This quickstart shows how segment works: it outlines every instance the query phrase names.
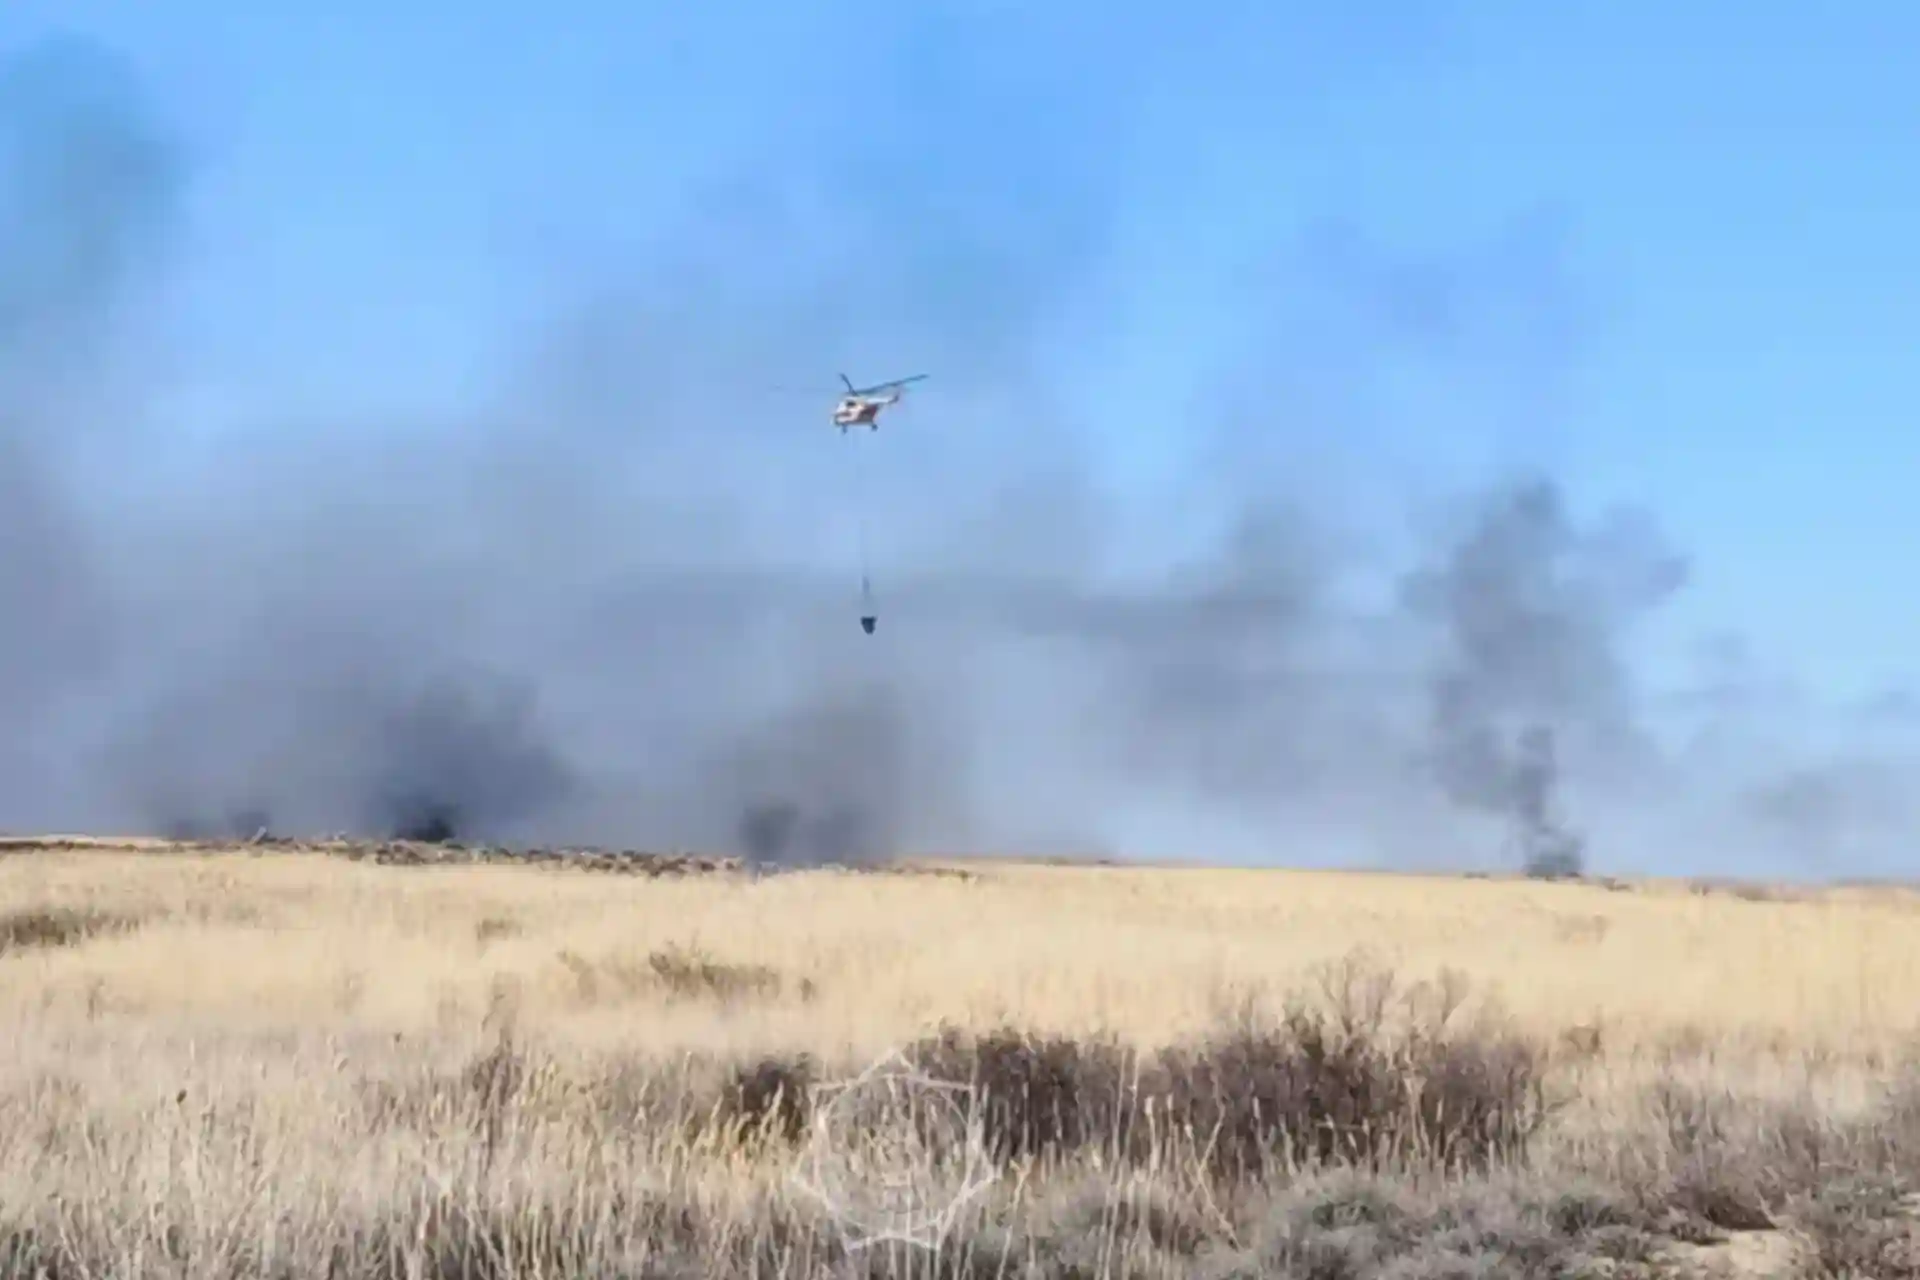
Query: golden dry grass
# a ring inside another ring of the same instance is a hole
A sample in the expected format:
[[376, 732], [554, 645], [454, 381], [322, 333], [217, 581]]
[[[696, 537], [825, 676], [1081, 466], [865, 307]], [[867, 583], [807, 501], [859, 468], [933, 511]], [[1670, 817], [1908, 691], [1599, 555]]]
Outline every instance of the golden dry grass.
[[[1253, 1010], [1271, 1014], [1357, 948], [1407, 979], [1462, 975], [1478, 1013], [1544, 1049], [1566, 1106], [1539, 1140], [1548, 1158], [1619, 1169], [1635, 1135], [1672, 1123], [1649, 1109], [1650, 1086], [1673, 1078], [1816, 1102], [1824, 1122], [1858, 1111], [1905, 1058], [1920, 1011], [1920, 898], [1895, 889], [1777, 895], [1395, 875], [971, 864], [959, 875], [858, 874], [827, 870], [755, 879], [729, 874], [656, 879], [503, 866], [393, 868], [293, 852], [45, 851], [1, 856], [0, 939], [0, 1016], [14, 1051], [0, 1061], [0, 1204], [37, 1231], [86, 1238], [68, 1251], [122, 1274], [399, 1274], [372, 1261], [379, 1230], [416, 1229], [413, 1271], [428, 1219], [456, 1204], [472, 1223], [529, 1211], [570, 1214], [541, 1266], [657, 1274], [667, 1258], [730, 1256], [713, 1267], [806, 1275], [832, 1224], [803, 1216], [769, 1235], [768, 1204], [792, 1198], [787, 1155], [687, 1129], [731, 1064], [810, 1057], [838, 1070], [946, 1026], [1118, 1041], [1144, 1050], [1194, 1040]], [[1092, 1178], [1107, 1226], [1127, 1182], [1095, 1162], [1064, 1166], [1016, 1195], [1027, 1230], [1080, 1210]], [[477, 1121], [447, 1083], [510, 1055], [514, 1106]], [[1188, 1173], [1164, 1170], [1147, 1180], [1240, 1250], [1253, 1247]], [[760, 1243], [674, 1243], [676, 1219], [642, 1191]], [[1104, 1273], [1150, 1271], [1185, 1252], [1161, 1240], [1109, 1251]]]
[[[1609, 1055], [1630, 1055], [1705, 1036], [1847, 1055], [1894, 1050], [1920, 1025], [1920, 897], [1896, 890], [1848, 890], [1769, 901], [1654, 884], [1617, 892], [1585, 884], [1340, 873], [969, 865], [970, 878], [813, 872], [758, 879], [719, 875], [660, 881], [510, 867], [386, 868], [318, 856], [72, 852], [0, 859], [0, 902], [9, 913], [61, 908], [143, 919], [143, 928], [76, 947], [13, 957], [0, 1008], [50, 1029], [109, 1010], [121, 1021], [269, 1029], [427, 1033], [476, 1020], [504, 998], [524, 1003], [523, 1030], [561, 1042], [662, 1051], [715, 1046], [869, 1054], [939, 1021], [1078, 1034], [1106, 1030], [1140, 1043], [1162, 1043], [1205, 1029], [1223, 1005], [1298, 987], [1316, 967], [1362, 947], [1403, 974], [1461, 973], [1524, 1027], [1546, 1039], [1575, 1026], [1599, 1028]], [[725, 1005], [680, 999], [642, 976], [652, 953], [677, 944], [782, 975], [792, 996]]]

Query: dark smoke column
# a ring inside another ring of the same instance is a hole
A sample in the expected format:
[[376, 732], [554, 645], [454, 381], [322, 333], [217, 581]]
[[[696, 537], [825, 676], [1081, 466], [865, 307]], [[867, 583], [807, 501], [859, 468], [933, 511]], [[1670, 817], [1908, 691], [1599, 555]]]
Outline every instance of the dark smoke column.
[[1558, 812], [1562, 746], [1577, 731], [1614, 744], [1637, 741], [1633, 689], [1621, 646], [1628, 625], [1680, 587], [1685, 571], [1676, 559], [1625, 526], [1590, 532], [1574, 528], [1557, 487], [1542, 479], [1497, 489], [1477, 511], [1464, 534], [1437, 563], [1411, 573], [1403, 585], [1404, 604], [1416, 621], [1436, 632], [1437, 653], [1428, 677], [1428, 756], [1436, 781], [1452, 803], [1505, 820], [1526, 872], [1537, 875], [1576, 875], [1584, 866], [1584, 843]]
[[531, 695], [502, 685], [480, 686], [443, 681], [425, 687], [410, 699], [396, 699], [374, 718], [375, 736], [363, 793], [364, 825], [399, 838], [436, 842], [476, 838], [495, 839], [556, 806], [569, 795], [572, 779], [565, 762], [533, 728]]

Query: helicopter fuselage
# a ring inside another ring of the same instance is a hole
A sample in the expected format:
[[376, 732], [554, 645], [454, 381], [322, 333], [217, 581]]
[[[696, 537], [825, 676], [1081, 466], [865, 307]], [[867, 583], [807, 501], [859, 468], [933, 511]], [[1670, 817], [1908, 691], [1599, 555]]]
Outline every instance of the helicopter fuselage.
[[832, 422], [843, 429], [864, 424], [877, 430], [877, 418], [882, 409], [894, 403], [899, 397], [878, 398], [874, 397], [850, 396], [839, 401], [835, 408]]

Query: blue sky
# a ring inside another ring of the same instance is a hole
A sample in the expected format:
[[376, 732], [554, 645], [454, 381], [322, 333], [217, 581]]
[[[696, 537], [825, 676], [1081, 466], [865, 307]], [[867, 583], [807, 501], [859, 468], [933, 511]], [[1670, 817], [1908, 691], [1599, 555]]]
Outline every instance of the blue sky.
[[[1581, 503], [1644, 503], [1693, 560], [1693, 582], [1654, 640], [1671, 672], [1701, 635], [1727, 628], [1829, 697], [1854, 697], [1916, 675], [1920, 442], [1910, 423], [1920, 280], [1920, 81], [1900, 59], [1920, 44], [1920, 10], [1888, 3], [1701, 5], [1360, 3], [1338, 6], [1195, 2], [1159, 18], [1088, 4], [550, 3], [262, 5], [210, 0], [17, 0], [0, 10], [0, 44], [63, 32], [99, 39], [131, 62], [193, 153], [191, 218], [157, 413], [182, 430], [261, 429], [262, 420], [458, 414], [575, 272], [700, 243], [690, 226], [780, 189], [813, 239], [799, 251], [758, 244], [759, 262], [858, 251], [859, 236], [833, 220], [835, 183], [858, 184], [877, 228], [924, 227], [929, 243], [909, 254], [922, 324], [893, 348], [874, 332], [858, 363], [875, 377], [933, 364], [925, 421], [1013, 448], [1019, 428], [967, 421], [968, 378], [1012, 367], [981, 335], [1016, 307], [1028, 381], [1062, 403], [1146, 538], [1177, 524], [1173, 476], [1197, 461], [1196, 415], [1227, 427], [1209, 446], [1280, 474], [1327, 466], [1360, 493], [1374, 481], [1383, 510], [1520, 461], [1553, 465]], [[995, 299], [980, 274], [937, 266], [950, 225], [993, 238], [1035, 298]], [[790, 383], [833, 371], [769, 366], [767, 382]]]

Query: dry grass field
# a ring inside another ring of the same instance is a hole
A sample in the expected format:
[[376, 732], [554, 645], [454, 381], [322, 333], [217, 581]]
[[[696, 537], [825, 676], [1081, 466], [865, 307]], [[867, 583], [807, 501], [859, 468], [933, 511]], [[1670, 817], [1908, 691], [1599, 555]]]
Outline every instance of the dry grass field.
[[[349, 850], [98, 846], [0, 849], [0, 1272], [9, 1277], [1028, 1276], [1386, 1277], [1920, 1274], [1920, 1237], [1909, 1229], [1908, 1179], [1920, 1177], [1920, 1095], [1911, 1066], [1920, 1020], [1920, 897], [1895, 888], [1783, 893], [1681, 884], [1608, 885], [1358, 874], [970, 864], [752, 877], [725, 866], [443, 864]], [[898, 1080], [888, 1110], [853, 1113], [827, 1087], [893, 1052], [949, 1109], [916, 1126]], [[918, 1243], [859, 1243], [890, 1177], [954, 1210]]]

